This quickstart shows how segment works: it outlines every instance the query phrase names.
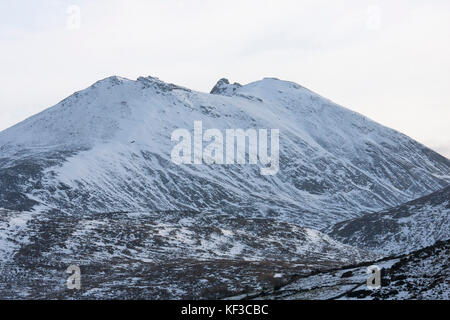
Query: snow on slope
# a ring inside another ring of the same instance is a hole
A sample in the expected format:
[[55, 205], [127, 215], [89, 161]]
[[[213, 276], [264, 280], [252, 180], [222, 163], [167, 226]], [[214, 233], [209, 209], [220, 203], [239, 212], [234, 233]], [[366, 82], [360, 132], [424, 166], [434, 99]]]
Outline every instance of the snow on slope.
[[0, 209], [0, 273], [3, 273], [4, 268], [7, 261], [11, 261], [14, 255], [21, 246], [29, 243], [29, 235], [27, 225], [27, 223], [33, 219], [33, 213], [25, 212], [20, 213], [7, 210]]
[[326, 232], [332, 237], [342, 242], [372, 251], [384, 256], [406, 253], [432, 245], [437, 241], [450, 239], [450, 186], [421, 198], [412, 201], [397, 207], [375, 213], [369, 213], [355, 219], [338, 223], [335, 225], [326, 229]]
[[[135, 81], [111, 76], [75, 94], [56, 105], [0, 133], [0, 207], [28, 211], [38, 204], [61, 210], [71, 214], [88, 214], [93, 212], [165, 210], [197, 210], [202, 212], [243, 213], [250, 217], [274, 217], [316, 229], [357, 216], [363, 211], [376, 211], [399, 204], [443, 187], [450, 182], [450, 161], [404, 135], [376, 123], [363, 116], [337, 105], [294, 83], [269, 78], [242, 86], [222, 80], [211, 94], [197, 92], [149, 77], [142, 77]], [[171, 132], [178, 128], [192, 129], [194, 120], [203, 120], [203, 129], [252, 128], [280, 129], [280, 171], [274, 176], [261, 176], [257, 165], [177, 166], [169, 160], [173, 144], [170, 140]]]
[[[73, 292], [65, 289], [66, 269], [71, 263], [80, 266], [82, 273], [82, 290], [78, 293], [80, 298], [90, 299], [113, 298], [117, 299], [134, 298], [146, 299], [171, 298], [214, 298], [230, 292], [242, 292], [247, 285], [254, 290], [261, 289], [272, 279], [271, 273], [301, 273], [373, 259], [376, 255], [340, 243], [317, 231], [269, 219], [249, 219], [244, 216], [213, 215], [187, 211], [95, 214], [83, 217], [67, 215], [57, 211], [41, 214], [35, 219], [30, 219], [30, 213], [13, 212], [0, 210], [0, 253], [2, 264], [0, 271], [0, 298], [73, 298]], [[5, 248], [10, 250], [7, 255], [2, 254]]]

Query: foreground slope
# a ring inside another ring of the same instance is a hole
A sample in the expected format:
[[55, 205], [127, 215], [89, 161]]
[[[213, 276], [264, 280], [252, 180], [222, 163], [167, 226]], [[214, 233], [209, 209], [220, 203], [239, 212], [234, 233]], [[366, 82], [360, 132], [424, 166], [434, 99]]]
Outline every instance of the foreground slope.
[[[218, 298], [244, 291], [260, 290], [293, 273], [306, 273], [372, 259], [376, 255], [340, 243], [319, 232], [291, 224], [265, 219], [249, 219], [241, 215], [236, 216], [203, 214], [197, 212], [181, 211], [169, 212], [114, 213], [80, 216], [69, 216], [57, 211], [46, 213], [19, 212], [0, 210], [0, 298], [5, 299], [25, 298], [30, 299], [68, 299], [72, 298], [95, 299], [145, 299]], [[79, 265], [82, 275], [82, 290], [74, 292], [66, 289], [67, 267], [72, 264]]]
[[[450, 241], [440, 241], [433, 245], [411, 253], [397, 257], [388, 258], [381, 261], [375, 261], [357, 266], [341, 268], [330, 271], [320, 272], [307, 276], [297, 276], [284, 285], [280, 285], [274, 290], [269, 290], [259, 293], [241, 295], [233, 298], [272, 299], [378, 299], [407, 300], [413, 299], [422, 300], [448, 300], [450, 296], [449, 284], [450, 280], [449, 258], [450, 254]], [[381, 269], [381, 288], [377, 290], [369, 290], [366, 284], [368, 278], [367, 269], [368, 265], [378, 265]]]
[[[202, 212], [241, 213], [249, 217], [270, 217], [318, 229], [340, 221], [357, 217], [362, 212], [377, 211], [400, 204], [448, 185], [450, 181], [450, 161], [406, 136], [376, 123], [361, 115], [339, 106], [294, 83], [275, 79], [266, 79], [243, 86], [221, 80], [210, 94], [193, 91], [149, 77], [142, 77], [135, 81], [111, 76], [75, 94], [56, 105], [0, 133], [0, 207], [20, 211], [56, 209], [71, 215], [119, 211], [178, 210], [197, 210]], [[170, 161], [170, 152], [174, 145], [169, 138], [176, 128], [192, 129], [194, 120], [202, 120], [204, 129], [251, 128], [280, 129], [280, 170], [275, 176], [261, 176], [257, 165], [178, 166]]]
[[450, 239], [450, 185], [448, 187], [421, 198], [417, 199], [394, 208], [375, 213], [371, 213], [365, 214], [361, 217], [347, 221], [341, 222], [325, 230], [332, 237], [342, 242], [372, 251], [384, 256], [405, 253], [420, 249], [433, 244], [437, 241]]

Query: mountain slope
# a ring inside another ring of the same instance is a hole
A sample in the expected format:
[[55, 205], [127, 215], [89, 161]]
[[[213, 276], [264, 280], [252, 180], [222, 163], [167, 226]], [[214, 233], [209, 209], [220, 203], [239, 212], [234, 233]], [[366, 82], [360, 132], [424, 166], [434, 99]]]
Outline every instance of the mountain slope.
[[375, 213], [371, 213], [365, 214], [361, 217], [347, 221], [341, 222], [325, 230], [332, 237], [342, 242], [372, 251], [384, 256], [409, 252], [429, 246], [440, 240], [448, 240], [450, 237], [450, 186], [441, 190], [394, 208]]
[[[117, 211], [180, 210], [197, 210], [203, 212], [241, 213], [249, 217], [271, 217], [309, 227], [322, 228], [336, 222], [360, 216], [360, 212], [376, 211], [397, 205], [446, 186], [450, 181], [450, 161], [406, 136], [337, 105], [294, 83], [269, 78], [242, 86], [221, 80], [211, 94], [197, 92], [149, 77], [134, 81], [111, 76], [69, 97], [58, 104], [0, 133], [0, 207], [20, 211], [57, 209], [72, 215]], [[261, 176], [257, 165], [176, 165], [169, 159], [173, 144], [169, 137], [176, 128], [192, 129], [195, 120], [203, 120], [203, 129], [254, 128], [280, 129], [280, 170], [275, 176]]]

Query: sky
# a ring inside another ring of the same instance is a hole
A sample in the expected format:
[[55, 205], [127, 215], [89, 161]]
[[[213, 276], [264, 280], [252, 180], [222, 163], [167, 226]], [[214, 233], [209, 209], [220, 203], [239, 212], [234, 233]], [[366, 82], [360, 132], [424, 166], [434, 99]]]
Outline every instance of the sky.
[[61, 0], [1, 0], [0, 5], [0, 131], [55, 104], [76, 91], [86, 88], [98, 80], [113, 75], [134, 79], [149, 75], [207, 93], [221, 77], [243, 84], [270, 77], [293, 81], [314, 91], [331, 100], [409, 136], [450, 158], [450, 0], [369, 1], [363, 0], [229, 0], [225, 1], [205, 0]]

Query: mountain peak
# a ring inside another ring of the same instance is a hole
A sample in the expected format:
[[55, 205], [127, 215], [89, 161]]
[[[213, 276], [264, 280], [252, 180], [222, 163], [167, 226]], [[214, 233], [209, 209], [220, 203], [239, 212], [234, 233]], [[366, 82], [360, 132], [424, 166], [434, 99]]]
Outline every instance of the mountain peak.
[[139, 77], [137, 78], [137, 82], [143, 84], [143, 88], [152, 88], [165, 92], [176, 90], [181, 90], [189, 92], [191, 92], [191, 89], [190, 89], [170, 83], [165, 82], [156, 77], [148, 76], [146, 77]]
[[267, 90], [271, 90], [302, 89], [300, 88], [306, 89], [300, 85], [296, 83], [291, 81], [283, 80], [273, 77], [266, 77], [261, 80], [255, 81], [244, 86], [249, 89], [254, 88], [261, 88]]
[[130, 80], [126, 78], [114, 75], [113, 75], [100, 80], [96, 82], [92, 85], [92, 87], [96, 87], [104, 85], [108, 86], [115, 85], [119, 85]]

